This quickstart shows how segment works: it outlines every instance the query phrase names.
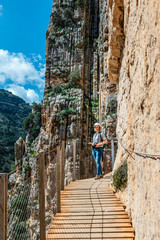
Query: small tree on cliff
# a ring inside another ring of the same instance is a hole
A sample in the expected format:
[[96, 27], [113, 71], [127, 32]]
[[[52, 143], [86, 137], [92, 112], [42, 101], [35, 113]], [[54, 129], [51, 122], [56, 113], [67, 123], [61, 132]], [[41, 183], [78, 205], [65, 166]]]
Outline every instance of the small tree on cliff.
[[32, 142], [33, 142], [38, 135], [40, 131], [41, 125], [41, 104], [38, 104], [34, 102], [32, 105], [32, 113], [30, 113], [28, 117], [25, 118], [23, 122], [23, 126], [24, 130], [27, 130], [29, 134], [29, 141]]

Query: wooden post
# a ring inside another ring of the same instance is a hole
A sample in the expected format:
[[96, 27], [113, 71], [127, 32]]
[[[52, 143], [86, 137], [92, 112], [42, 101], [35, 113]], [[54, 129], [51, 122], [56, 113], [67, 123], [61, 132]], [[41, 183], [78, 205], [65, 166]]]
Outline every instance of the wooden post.
[[65, 142], [63, 139], [62, 143], [61, 154], [61, 190], [64, 190], [64, 185], [65, 171]]
[[46, 238], [46, 232], [45, 215], [45, 173], [44, 175], [45, 171], [45, 163], [44, 154], [42, 153], [41, 152], [38, 158], [39, 160], [39, 206], [40, 222], [40, 240], [45, 240]]
[[7, 214], [7, 208], [8, 192], [8, 174], [3, 173], [1, 174], [0, 175], [0, 239], [3, 240], [7, 240], [7, 221], [8, 223]]
[[57, 212], [60, 213], [61, 211], [61, 176], [60, 161], [60, 146], [58, 146], [57, 149], [57, 162], [56, 166], [57, 172], [56, 178], [58, 179], [56, 179], [57, 185]]
[[102, 118], [102, 117], [101, 110], [102, 112], [101, 106], [102, 108], [101, 103], [101, 83], [100, 81], [99, 90], [99, 121], [101, 124]]
[[76, 140], [73, 140], [73, 181], [77, 180], [76, 179]]
[[115, 141], [111, 140], [111, 144], [112, 156], [112, 170], [113, 172], [114, 162], [114, 142]]

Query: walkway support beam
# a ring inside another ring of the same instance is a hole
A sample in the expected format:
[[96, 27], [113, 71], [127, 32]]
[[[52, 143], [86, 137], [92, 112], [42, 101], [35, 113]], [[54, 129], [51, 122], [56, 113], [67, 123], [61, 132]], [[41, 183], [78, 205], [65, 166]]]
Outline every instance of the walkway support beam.
[[46, 232], [45, 215], [45, 161], [44, 154], [42, 153], [40, 153], [38, 157], [39, 163], [39, 205], [40, 221], [40, 240], [46, 240], [46, 234], [45, 230]]
[[1, 174], [0, 175], [0, 239], [3, 240], [7, 240], [7, 208], [8, 192], [8, 174], [3, 173]]
[[61, 154], [61, 190], [64, 190], [64, 186], [65, 172], [65, 142], [63, 139], [62, 143]]
[[76, 179], [76, 140], [74, 140], [73, 143], [73, 181], [77, 180]]
[[114, 164], [114, 142], [115, 141], [111, 140], [111, 146], [112, 160], [112, 170], [113, 172]]
[[60, 213], [61, 211], [61, 171], [60, 164], [61, 166], [60, 161], [60, 146], [58, 146], [57, 149], [57, 160], [56, 167], [57, 171], [56, 175], [57, 191], [57, 213]]

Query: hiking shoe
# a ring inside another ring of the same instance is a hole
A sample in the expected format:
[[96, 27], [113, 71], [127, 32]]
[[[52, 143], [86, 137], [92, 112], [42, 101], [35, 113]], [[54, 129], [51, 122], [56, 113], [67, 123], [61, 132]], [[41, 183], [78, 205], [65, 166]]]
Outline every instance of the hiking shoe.
[[100, 175], [96, 175], [95, 180], [96, 180], [100, 179]]
[[100, 178], [103, 178], [103, 175], [100, 175]]

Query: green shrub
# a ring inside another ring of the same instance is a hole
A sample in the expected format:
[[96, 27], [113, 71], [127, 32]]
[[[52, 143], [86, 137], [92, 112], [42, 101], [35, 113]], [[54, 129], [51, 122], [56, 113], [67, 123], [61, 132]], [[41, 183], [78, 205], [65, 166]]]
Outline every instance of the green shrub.
[[75, 6], [79, 7], [84, 8], [84, 0], [79, 0], [75, 1]]
[[117, 112], [117, 100], [115, 99], [113, 99], [108, 103], [106, 113], [107, 115], [111, 115]]
[[24, 167], [23, 167], [26, 172], [29, 168], [31, 168], [28, 162]]
[[70, 87], [77, 87], [77, 88], [81, 87], [80, 82], [80, 74], [78, 69], [73, 69], [75, 70], [71, 71], [68, 77], [68, 83]]
[[63, 110], [60, 112], [60, 117], [64, 118], [68, 116], [69, 115], [74, 113], [74, 109], [72, 107], [71, 109]]
[[56, 94], [62, 93], [62, 86], [58, 85], [54, 87], [52, 92]]
[[15, 163], [11, 163], [11, 171], [13, 171], [17, 168], [16, 167]]
[[63, 28], [64, 26], [64, 21], [62, 17], [62, 13], [61, 9], [57, 8], [59, 9], [55, 9], [57, 10], [53, 12], [52, 15], [52, 20], [55, 27], [59, 27]]
[[116, 191], [126, 187], [127, 183], [127, 161], [123, 161], [125, 162], [121, 165], [114, 171], [113, 175], [112, 179], [113, 177], [113, 186], [114, 186]]
[[63, 13], [64, 13], [65, 18], [68, 22], [69, 19], [73, 21], [74, 21], [74, 14], [72, 9], [66, 8], [65, 8]]
[[99, 104], [99, 100], [95, 100], [94, 102], [93, 100], [91, 101], [92, 109], [95, 110], [98, 108]]
[[52, 14], [52, 19], [54, 26], [55, 27], [62, 28], [70, 26], [75, 23], [74, 14], [73, 10], [72, 9], [72, 8], [65, 7], [67, 8], [63, 9], [57, 8]]
[[24, 119], [23, 124], [23, 125], [24, 130], [27, 130], [29, 134], [29, 137], [28, 138], [30, 142], [33, 142], [38, 135], [40, 131], [41, 125], [41, 104], [33, 103], [32, 108], [32, 113], [30, 113], [28, 117]]

